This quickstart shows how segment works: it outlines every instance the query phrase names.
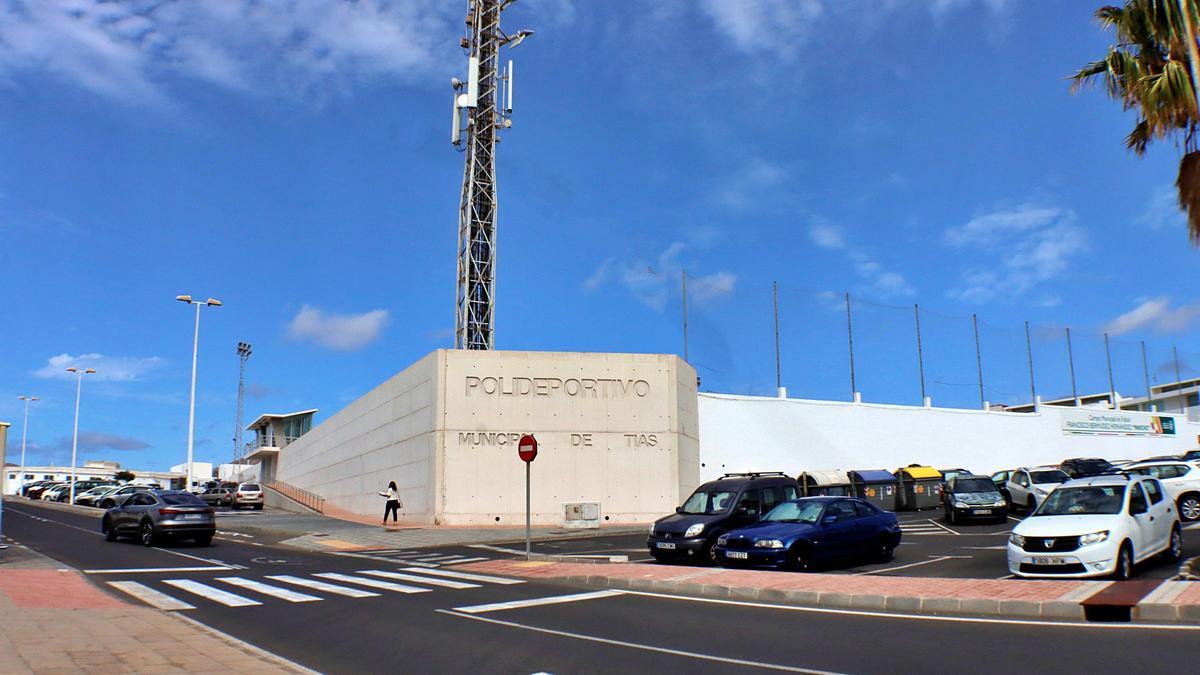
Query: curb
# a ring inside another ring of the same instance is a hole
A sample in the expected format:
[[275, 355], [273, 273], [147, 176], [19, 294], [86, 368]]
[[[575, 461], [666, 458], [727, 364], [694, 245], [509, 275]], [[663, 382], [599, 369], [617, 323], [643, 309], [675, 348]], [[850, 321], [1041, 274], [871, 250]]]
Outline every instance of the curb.
[[103, 514], [106, 510], [96, 507], [92, 507], [55, 502], [47, 502], [39, 500], [33, 500], [23, 497], [16, 497], [15, 495], [5, 496], [6, 501], [10, 500], [14, 503], [23, 503], [28, 505], [66, 512], [81, 514], [98, 516]]

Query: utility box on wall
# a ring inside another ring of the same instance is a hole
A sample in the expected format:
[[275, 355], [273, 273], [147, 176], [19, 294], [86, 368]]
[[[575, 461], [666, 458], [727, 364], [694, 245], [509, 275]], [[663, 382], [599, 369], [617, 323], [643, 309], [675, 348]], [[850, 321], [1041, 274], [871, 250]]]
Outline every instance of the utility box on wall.
[[600, 504], [595, 502], [564, 503], [564, 514], [563, 527], [569, 529], [598, 529], [600, 525]]

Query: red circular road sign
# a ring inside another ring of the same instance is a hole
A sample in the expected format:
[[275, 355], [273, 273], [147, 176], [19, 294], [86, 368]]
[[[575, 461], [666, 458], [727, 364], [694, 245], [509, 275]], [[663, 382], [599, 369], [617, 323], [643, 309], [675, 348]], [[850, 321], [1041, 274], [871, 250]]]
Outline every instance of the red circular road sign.
[[518, 446], [518, 452], [520, 459], [527, 463], [531, 462], [536, 458], [538, 445], [536, 440], [532, 435], [526, 434], [520, 438]]

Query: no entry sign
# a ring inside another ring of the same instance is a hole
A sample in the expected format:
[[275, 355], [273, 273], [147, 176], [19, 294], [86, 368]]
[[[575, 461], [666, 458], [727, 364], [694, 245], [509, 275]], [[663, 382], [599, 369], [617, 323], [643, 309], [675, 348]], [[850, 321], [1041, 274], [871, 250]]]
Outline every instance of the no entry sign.
[[532, 435], [526, 434], [520, 438], [518, 446], [518, 452], [520, 459], [527, 463], [533, 462], [537, 455], [537, 441]]

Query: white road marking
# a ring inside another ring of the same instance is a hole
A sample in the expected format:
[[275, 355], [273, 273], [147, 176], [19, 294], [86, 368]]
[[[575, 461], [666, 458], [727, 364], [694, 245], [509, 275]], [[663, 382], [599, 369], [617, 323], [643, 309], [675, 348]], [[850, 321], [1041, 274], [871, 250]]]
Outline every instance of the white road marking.
[[430, 589], [416, 587], [373, 579], [361, 578], [339, 573], [317, 573], [314, 576], [350, 583], [402, 593], [411, 594], [429, 592]]
[[598, 591], [530, 599], [460, 607], [455, 607], [454, 611], [474, 614], [520, 608], [591, 600], [623, 595], [622, 591], [610, 590]]
[[437, 569], [411, 568], [402, 568], [401, 571], [406, 572], [413, 572], [469, 581], [474, 581], [507, 585], [521, 584], [526, 582], [522, 580], [484, 575]]
[[475, 545], [469, 545], [468, 548], [473, 548], [515, 555], [524, 555], [526, 551], [490, 545], [482, 544], [477, 544]]
[[928, 522], [935, 526], [955, 535], [961, 535], [961, 533], [954, 530], [943, 525], [939, 523], [933, 519], [928, 519]]
[[218, 577], [217, 580], [266, 595], [282, 599], [291, 602], [310, 602], [323, 600], [323, 598], [273, 586], [252, 580], [236, 577]]
[[1127, 623], [1100, 623], [1040, 620], [1036, 619], [1009, 619], [911, 614], [864, 610], [841, 609], [787, 605], [780, 605], [750, 601], [743, 601], [664, 594], [646, 591], [624, 590], [624, 594], [693, 602], [699, 602], [802, 612], [856, 616], [865, 616], [891, 619], [1015, 625], [1049, 626], [1104, 630], [1156, 630], [1179, 631], [1200, 631], [1200, 625], [1176, 624]]
[[287, 575], [272, 575], [265, 578], [286, 583], [353, 598], [378, 597], [380, 594], [355, 588], [350, 588], [319, 581]]
[[444, 565], [454, 565], [466, 563], [483, 561], [488, 560], [488, 558], [482, 557], [472, 557], [458, 560], [445, 562]]
[[438, 578], [378, 570], [366, 570], [358, 573], [401, 581], [408, 581], [443, 587], [456, 589], [479, 588], [480, 584], [475, 584]]
[[443, 562], [465, 557], [458, 555], [436, 555], [432, 556], [427, 556], [419, 558], [414, 558], [417, 560], [421, 560], [425, 562]]
[[972, 556], [940, 556], [927, 560], [894, 567], [855, 573], [852, 575], [856, 576], [869, 575], [898, 570], [939, 562], [951, 559], [958, 559], [969, 558]]
[[546, 634], [641, 650], [745, 667], [751, 667], [788, 672], [807, 673], [814, 675], [836, 675], [831, 671], [823, 671], [785, 665], [759, 662], [705, 654], [599, 637], [533, 626], [447, 610], [438, 609], [437, 612], [468, 619]]
[[189, 604], [137, 582], [129, 581], [119, 581], [117, 582], [106, 582], [111, 586], [149, 605], [162, 610], [181, 610], [196, 609], [193, 605]]
[[1183, 529], [1188, 530], [1193, 530], [1200, 529], [1200, 522], [1196, 522], [1196, 523], [1191, 524], [1184, 527]]
[[195, 567], [142, 568], [107, 569], [87, 570], [82, 570], [86, 574], [113, 574], [136, 573], [161, 573], [184, 572], [222, 571], [235, 569], [233, 567], [227, 566], [199, 566]]
[[263, 603], [197, 582], [184, 579], [176, 579], [172, 580], [164, 580], [163, 582], [199, 596], [230, 607], [235, 607], [261, 605]]

